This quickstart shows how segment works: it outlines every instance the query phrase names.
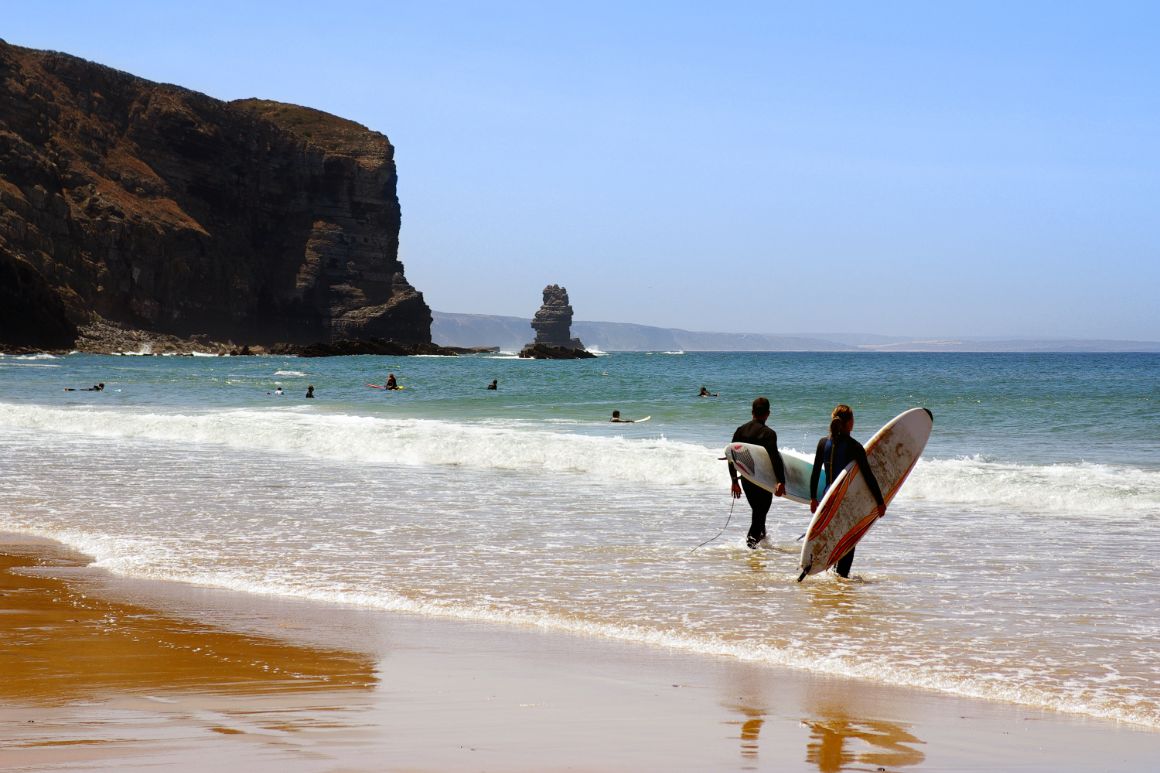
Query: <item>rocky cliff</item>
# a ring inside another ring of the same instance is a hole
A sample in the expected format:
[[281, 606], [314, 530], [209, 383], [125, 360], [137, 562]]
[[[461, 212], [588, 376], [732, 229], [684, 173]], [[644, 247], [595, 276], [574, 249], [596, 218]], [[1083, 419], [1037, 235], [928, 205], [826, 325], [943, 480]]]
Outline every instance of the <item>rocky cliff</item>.
[[24, 49], [0, 41], [0, 346], [59, 348], [71, 346], [79, 327], [107, 321], [121, 327], [181, 337], [235, 341], [248, 344], [309, 343], [371, 338], [429, 345], [431, 314], [420, 293], [407, 282], [397, 255], [400, 216], [393, 151], [387, 137], [355, 123], [308, 108], [254, 99], [227, 103], [176, 86], [159, 84], [64, 54]]

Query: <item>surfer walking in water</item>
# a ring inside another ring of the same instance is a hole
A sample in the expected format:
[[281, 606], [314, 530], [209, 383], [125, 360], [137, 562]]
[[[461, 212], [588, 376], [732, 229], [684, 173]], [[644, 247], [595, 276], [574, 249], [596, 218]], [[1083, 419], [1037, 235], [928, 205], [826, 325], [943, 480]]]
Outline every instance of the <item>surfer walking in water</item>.
[[[877, 480], [869, 465], [865, 450], [861, 443], [850, 436], [854, 426], [854, 412], [848, 405], [840, 404], [831, 412], [830, 434], [820, 439], [817, 446], [810, 483], [810, 513], [816, 512], [819, 503], [818, 486], [821, 469], [825, 469], [827, 485], [852, 461], [856, 461], [872, 494], [879, 505], [878, 517], [882, 517], [886, 510], [886, 504]], [[835, 564], [835, 572], [842, 577], [848, 577], [856, 550], [852, 549]]]
[[765, 425], [770, 413], [770, 404], [767, 398], [758, 396], [752, 403], [752, 420], [737, 428], [731, 442], [760, 445], [766, 450], [771, 460], [776, 481], [775, 491], [772, 493], [745, 479], [739, 480], [735, 466], [730, 461], [728, 468], [731, 484], [731, 496], [739, 499], [743, 490], [752, 510], [752, 518], [746, 541], [748, 547], [753, 550], [766, 535], [766, 518], [774, 496], [785, 496], [785, 477], [784, 464], [778, 449], [776, 432]]

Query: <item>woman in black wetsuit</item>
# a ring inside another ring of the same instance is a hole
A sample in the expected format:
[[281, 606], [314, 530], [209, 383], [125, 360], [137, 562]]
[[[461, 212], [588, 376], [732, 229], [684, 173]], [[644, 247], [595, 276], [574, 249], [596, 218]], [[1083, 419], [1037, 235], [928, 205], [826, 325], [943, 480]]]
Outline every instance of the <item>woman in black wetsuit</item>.
[[[870, 467], [863, 446], [851, 436], [854, 425], [854, 415], [852, 409], [844, 404], [839, 404], [832, 412], [829, 435], [820, 439], [817, 446], [810, 483], [811, 500], [810, 505], [811, 513], [815, 512], [819, 502], [818, 487], [821, 469], [825, 469], [827, 487], [842, 470], [852, 461], [856, 461], [859, 466], [872, 494], [879, 504], [879, 518], [885, 514], [886, 504], [875, 476]], [[855, 553], [853, 548], [835, 564], [835, 570], [840, 577], [848, 577]]]

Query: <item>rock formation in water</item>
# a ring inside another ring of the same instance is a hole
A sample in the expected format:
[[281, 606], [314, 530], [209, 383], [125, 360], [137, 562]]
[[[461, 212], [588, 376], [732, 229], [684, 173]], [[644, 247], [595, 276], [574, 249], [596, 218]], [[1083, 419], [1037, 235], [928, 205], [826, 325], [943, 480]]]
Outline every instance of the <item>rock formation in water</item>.
[[400, 220], [393, 149], [387, 137], [347, 120], [304, 107], [254, 99], [225, 102], [172, 85], [159, 84], [64, 54], [19, 48], [0, 41], [0, 348], [70, 348], [78, 341], [96, 350], [115, 345], [99, 331], [264, 345], [280, 342], [300, 345], [378, 339], [419, 346], [430, 345], [431, 313], [422, 296], [407, 281], [397, 255]]
[[544, 288], [542, 305], [533, 318], [531, 325], [536, 332], [535, 341], [523, 348], [519, 356], [527, 358], [548, 359], [575, 359], [595, 356], [586, 351], [580, 339], [571, 337], [571, 327], [573, 312], [566, 289], [554, 284]]

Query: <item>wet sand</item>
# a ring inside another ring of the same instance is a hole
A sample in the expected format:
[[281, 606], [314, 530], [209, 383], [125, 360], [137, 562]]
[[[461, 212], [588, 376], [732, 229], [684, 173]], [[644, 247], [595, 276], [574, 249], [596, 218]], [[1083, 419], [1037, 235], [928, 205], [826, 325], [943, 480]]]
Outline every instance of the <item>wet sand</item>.
[[1160, 732], [1115, 723], [766, 667], [557, 633], [391, 614], [203, 589], [173, 583], [121, 580], [86, 565], [86, 559], [51, 542], [0, 534], [0, 770], [163, 770], [332, 771], [887, 771], [913, 770], [1134, 771], [1151, 769], [1160, 757]]

